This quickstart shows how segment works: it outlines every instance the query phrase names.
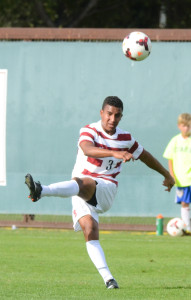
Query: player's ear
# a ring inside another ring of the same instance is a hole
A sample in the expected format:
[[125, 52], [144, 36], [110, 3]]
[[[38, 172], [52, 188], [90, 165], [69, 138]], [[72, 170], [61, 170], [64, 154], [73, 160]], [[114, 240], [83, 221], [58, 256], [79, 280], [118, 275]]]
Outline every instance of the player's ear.
[[101, 108], [100, 113], [101, 118], [103, 114], [103, 110]]
[[122, 119], [123, 115], [122, 113], [121, 113], [119, 121]]

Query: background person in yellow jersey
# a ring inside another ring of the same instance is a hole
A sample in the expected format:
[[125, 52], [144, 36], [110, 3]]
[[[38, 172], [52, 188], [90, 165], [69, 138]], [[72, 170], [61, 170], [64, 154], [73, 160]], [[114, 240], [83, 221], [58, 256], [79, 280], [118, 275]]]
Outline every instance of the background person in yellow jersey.
[[191, 233], [190, 210], [189, 205], [191, 202], [191, 114], [187, 113], [181, 113], [178, 118], [178, 126], [180, 133], [172, 138], [166, 148], [164, 152], [163, 157], [168, 159], [169, 170], [171, 175], [174, 177], [175, 181], [176, 189], [176, 193], [175, 202], [181, 205], [181, 217], [185, 223], [187, 227], [187, 231]]

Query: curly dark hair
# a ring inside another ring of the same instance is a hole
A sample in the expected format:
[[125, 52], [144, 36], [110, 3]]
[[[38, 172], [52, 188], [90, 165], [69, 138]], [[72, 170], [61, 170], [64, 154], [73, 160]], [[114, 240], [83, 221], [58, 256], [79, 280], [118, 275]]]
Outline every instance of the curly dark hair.
[[121, 108], [123, 112], [123, 102], [116, 96], [110, 96], [106, 97], [104, 101], [102, 107], [102, 111], [106, 105], [108, 105], [116, 107]]

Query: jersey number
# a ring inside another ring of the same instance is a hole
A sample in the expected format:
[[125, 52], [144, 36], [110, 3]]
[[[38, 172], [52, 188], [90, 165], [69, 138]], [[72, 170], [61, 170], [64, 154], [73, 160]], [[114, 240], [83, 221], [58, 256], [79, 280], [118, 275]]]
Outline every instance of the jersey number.
[[109, 160], [109, 163], [107, 167], [106, 168], [107, 170], [111, 170], [112, 166], [114, 162], [113, 160]]

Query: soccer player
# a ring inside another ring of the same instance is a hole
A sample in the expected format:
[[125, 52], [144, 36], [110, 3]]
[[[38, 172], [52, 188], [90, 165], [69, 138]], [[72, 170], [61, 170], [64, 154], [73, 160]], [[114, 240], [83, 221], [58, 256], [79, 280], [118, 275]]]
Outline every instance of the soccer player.
[[190, 210], [189, 205], [191, 202], [191, 114], [187, 113], [183, 113], [178, 116], [178, 126], [180, 133], [172, 138], [168, 144], [165, 150], [163, 155], [168, 161], [169, 170], [171, 174], [175, 180], [176, 188], [176, 192], [175, 201], [177, 204], [181, 204], [181, 217], [185, 223], [187, 227], [187, 233], [189, 234], [191, 233]]
[[71, 180], [52, 184], [46, 186], [34, 181], [30, 174], [25, 175], [25, 181], [30, 191], [30, 197], [34, 202], [45, 196], [72, 197], [74, 231], [82, 230], [84, 234], [88, 254], [104, 281], [107, 288], [110, 289], [118, 288], [118, 284], [111, 273], [106, 262], [104, 253], [99, 241], [99, 224], [98, 214], [103, 213], [110, 209], [114, 200], [117, 190], [118, 183], [117, 176], [121, 172], [122, 163], [139, 159], [149, 167], [160, 173], [164, 178], [163, 184], [169, 192], [174, 184], [174, 180], [168, 171], [147, 151], [134, 139], [130, 133], [119, 128], [118, 125], [122, 117], [123, 109], [123, 103], [117, 96], [109, 96], [104, 101], [100, 112], [101, 120], [86, 126], [81, 129], [78, 144], [78, 150], [76, 162], [73, 171]]

